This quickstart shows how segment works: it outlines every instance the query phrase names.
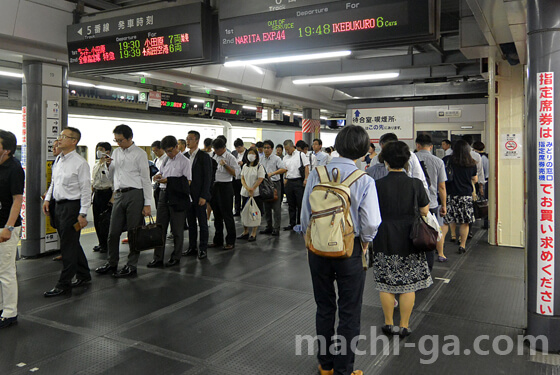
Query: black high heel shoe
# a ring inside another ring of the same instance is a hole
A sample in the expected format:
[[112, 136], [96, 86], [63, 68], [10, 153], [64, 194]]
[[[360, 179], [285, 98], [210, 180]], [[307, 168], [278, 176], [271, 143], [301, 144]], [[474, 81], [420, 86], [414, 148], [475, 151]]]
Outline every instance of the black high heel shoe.
[[393, 325], [384, 325], [381, 329], [383, 333], [389, 336], [395, 335], [399, 334], [399, 328]]
[[462, 254], [466, 253], [466, 249], [464, 247], [460, 246], [459, 245], [458, 254]]
[[413, 331], [408, 328], [402, 327], [401, 326], [398, 333], [401, 338], [404, 338], [411, 335], [412, 332]]

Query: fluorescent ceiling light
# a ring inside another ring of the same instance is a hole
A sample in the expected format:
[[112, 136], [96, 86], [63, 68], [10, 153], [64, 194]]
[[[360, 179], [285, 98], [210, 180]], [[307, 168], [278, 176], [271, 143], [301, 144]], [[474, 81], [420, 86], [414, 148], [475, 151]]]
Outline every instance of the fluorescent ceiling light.
[[253, 106], [243, 106], [244, 109], [253, 110], [257, 110], [257, 107]]
[[190, 101], [196, 103], [205, 103], [205, 100], [193, 98], [191, 98]]
[[0, 76], [14, 77], [17, 78], [23, 78], [23, 73], [15, 71], [10, 71], [0, 70]]
[[301, 117], [304, 115], [302, 113], [298, 113], [294, 112], [294, 116], [298, 116]]
[[128, 89], [110, 86], [100, 85], [96, 85], [95, 87], [99, 89], [111, 91], [122, 92], [127, 93], [138, 94], [141, 92], [140, 91], [132, 89]]
[[336, 52], [331, 52], [311, 54], [302, 55], [298, 55], [279, 57], [259, 59], [242, 61], [238, 60], [234, 61], [229, 61], [223, 64], [228, 67], [236, 66], [253, 65], [257, 65], [277, 63], [293, 62], [315, 60], [325, 59], [330, 58], [347, 56], [351, 54], [351, 51], [338, 51]]
[[223, 87], [217, 87], [212, 90], [219, 91], [231, 91], [227, 88]]
[[399, 73], [393, 72], [389, 73], [374, 73], [370, 74], [350, 75], [324, 76], [315, 78], [303, 79], [299, 79], [293, 80], [293, 84], [309, 84], [332, 83], [341, 83], [361, 81], [381, 80], [395, 78], [399, 76]]
[[95, 87], [95, 85], [93, 84], [84, 82], [76, 81], [69, 80], [68, 83], [70, 85], [84, 87]]
[[289, 116], [293, 113], [289, 111], [283, 111], [283, 114]]
[[320, 116], [320, 119], [325, 120], [329, 119], [325, 116]]

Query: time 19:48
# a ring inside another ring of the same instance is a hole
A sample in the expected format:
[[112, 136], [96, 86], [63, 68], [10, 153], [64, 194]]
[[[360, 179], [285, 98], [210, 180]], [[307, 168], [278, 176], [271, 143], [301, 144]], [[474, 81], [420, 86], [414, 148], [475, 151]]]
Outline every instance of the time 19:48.
[[308, 26], [304, 28], [299, 28], [299, 37], [308, 37], [317, 35], [330, 34], [331, 32], [331, 25], [329, 24], [326, 24], [322, 25], [317, 26], [319, 27], [314, 27]]

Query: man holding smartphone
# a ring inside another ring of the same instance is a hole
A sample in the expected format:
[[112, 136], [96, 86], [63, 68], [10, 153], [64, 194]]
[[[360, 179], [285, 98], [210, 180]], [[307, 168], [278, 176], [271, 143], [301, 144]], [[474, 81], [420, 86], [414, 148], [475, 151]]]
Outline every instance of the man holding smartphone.
[[[46, 195], [43, 210], [45, 215], [49, 215], [49, 206], [51, 199], [56, 199], [56, 207], [54, 215], [56, 227], [60, 237], [60, 245], [63, 265], [63, 269], [58, 282], [54, 288], [44, 293], [44, 297], [54, 297], [66, 294], [71, 294], [71, 288], [90, 282], [91, 278], [89, 266], [80, 242], [81, 229], [87, 226], [87, 213], [91, 203], [91, 190], [90, 169], [86, 160], [75, 151], [81, 136], [80, 130], [70, 127], [64, 129], [58, 139], [61, 152], [53, 166], [51, 183]], [[75, 275], [77, 280], [72, 281]]]

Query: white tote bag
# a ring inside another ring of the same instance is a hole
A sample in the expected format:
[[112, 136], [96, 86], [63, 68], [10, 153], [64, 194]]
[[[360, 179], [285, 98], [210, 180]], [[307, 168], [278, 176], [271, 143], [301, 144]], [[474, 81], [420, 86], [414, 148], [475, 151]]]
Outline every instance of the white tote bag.
[[440, 241], [442, 237], [442, 231], [440, 226], [436, 217], [433, 213], [429, 212], [427, 216], [423, 217], [422, 217], [426, 223], [427, 224], [434, 229], [438, 231], [438, 236], [437, 241]]
[[261, 220], [261, 213], [259, 208], [256, 202], [253, 197], [250, 197], [246, 204], [241, 213], [241, 218], [242, 222], [245, 227], [256, 227], [260, 226]]

